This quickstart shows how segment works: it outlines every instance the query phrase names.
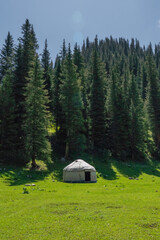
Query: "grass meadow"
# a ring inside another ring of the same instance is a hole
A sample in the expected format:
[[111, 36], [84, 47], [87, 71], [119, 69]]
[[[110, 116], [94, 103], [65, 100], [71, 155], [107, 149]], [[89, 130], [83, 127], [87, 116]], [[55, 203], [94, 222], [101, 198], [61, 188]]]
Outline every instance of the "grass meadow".
[[[106, 163], [104, 162], [100, 164], [98, 160], [84, 159], [96, 167], [98, 180], [97, 183], [87, 184], [71, 184], [62, 182], [62, 169], [69, 163], [60, 163], [56, 161], [47, 165], [41, 164], [42, 166], [40, 170], [33, 171], [28, 168], [19, 168], [0, 166], [0, 240], [47, 240], [51, 239], [70, 240], [101, 240], [105, 239], [114, 240], [138, 240], [142, 239], [149, 240], [156, 240], [160, 239], [160, 164], [147, 163], [147, 164], [122, 163], [113, 160]], [[35, 186], [24, 186], [27, 184], [35, 184]]]

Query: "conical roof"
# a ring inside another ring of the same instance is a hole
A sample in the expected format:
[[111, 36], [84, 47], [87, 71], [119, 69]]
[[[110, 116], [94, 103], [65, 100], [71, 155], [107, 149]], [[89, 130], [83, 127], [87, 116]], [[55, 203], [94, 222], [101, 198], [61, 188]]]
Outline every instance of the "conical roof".
[[96, 171], [95, 168], [83, 160], [79, 159], [76, 160], [64, 168], [63, 171], [76, 171], [89, 170]]

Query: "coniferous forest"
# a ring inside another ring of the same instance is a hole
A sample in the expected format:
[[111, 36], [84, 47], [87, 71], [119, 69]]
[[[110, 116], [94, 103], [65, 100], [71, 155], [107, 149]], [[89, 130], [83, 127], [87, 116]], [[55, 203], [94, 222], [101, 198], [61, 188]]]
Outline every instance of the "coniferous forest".
[[[154, 46], [142, 47], [137, 39], [127, 40], [123, 38], [115, 39], [111, 37], [99, 40], [97, 35], [92, 43], [87, 37], [80, 48], [76, 43], [72, 52], [70, 45], [66, 45], [65, 40], [63, 40], [61, 49], [54, 62], [51, 59], [48, 47], [47, 40], [45, 40], [43, 53], [38, 55], [38, 43], [33, 26], [27, 19], [21, 28], [21, 35], [16, 46], [13, 38], [9, 31], [0, 54], [0, 163], [22, 165], [32, 160], [32, 166], [36, 168], [36, 159], [45, 160], [50, 159], [54, 151], [67, 159], [71, 158], [76, 152], [77, 156], [83, 152], [105, 156], [112, 156], [122, 161], [132, 160], [141, 161], [152, 158], [159, 159], [160, 153], [160, 43]], [[54, 129], [54, 134], [49, 135], [49, 128]]]

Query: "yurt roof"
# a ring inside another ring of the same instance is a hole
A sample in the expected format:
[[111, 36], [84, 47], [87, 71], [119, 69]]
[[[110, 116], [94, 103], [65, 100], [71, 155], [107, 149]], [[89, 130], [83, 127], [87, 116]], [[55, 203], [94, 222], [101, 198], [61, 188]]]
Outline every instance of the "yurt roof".
[[79, 159], [76, 160], [67, 166], [62, 170], [67, 171], [76, 171], [89, 170], [96, 171], [95, 168], [83, 160]]

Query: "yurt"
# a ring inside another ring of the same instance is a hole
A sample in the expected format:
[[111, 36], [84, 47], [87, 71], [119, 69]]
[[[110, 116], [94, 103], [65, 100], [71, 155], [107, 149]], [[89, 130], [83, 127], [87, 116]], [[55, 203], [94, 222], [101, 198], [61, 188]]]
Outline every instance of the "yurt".
[[97, 182], [96, 173], [96, 172], [95, 168], [83, 160], [79, 159], [76, 160], [67, 166], [63, 169], [63, 180], [64, 182], [79, 183], [93, 183]]

